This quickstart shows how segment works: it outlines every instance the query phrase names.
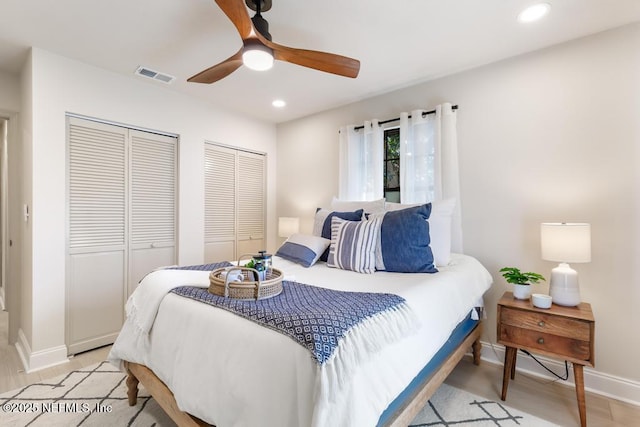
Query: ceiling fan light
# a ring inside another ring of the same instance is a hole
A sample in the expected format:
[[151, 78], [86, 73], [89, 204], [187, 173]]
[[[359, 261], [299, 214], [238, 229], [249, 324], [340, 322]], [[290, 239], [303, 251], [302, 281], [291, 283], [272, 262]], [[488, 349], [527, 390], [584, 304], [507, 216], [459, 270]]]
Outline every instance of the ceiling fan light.
[[260, 44], [253, 44], [251, 45], [245, 45], [242, 56], [244, 65], [253, 70], [260, 71], [264, 71], [272, 68], [274, 62], [273, 51], [267, 47]]

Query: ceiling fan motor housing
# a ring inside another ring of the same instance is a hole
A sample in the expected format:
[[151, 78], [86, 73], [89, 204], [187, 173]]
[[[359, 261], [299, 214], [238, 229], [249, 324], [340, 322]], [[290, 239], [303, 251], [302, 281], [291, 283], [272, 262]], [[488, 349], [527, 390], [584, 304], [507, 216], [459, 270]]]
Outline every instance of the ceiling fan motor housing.
[[251, 18], [254, 26], [259, 33], [268, 40], [272, 42], [272, 38], [269, 32], [269, 24], [260, 14], [256, 14], [253, 18]]
[[261, 12], [264, 12], [270, 10], [272, 6], [272, 0], [260, 0], [258, 4], [258, 0], [245, 0], [245, 4], [253, 11], [257, 11], [259, 4]]

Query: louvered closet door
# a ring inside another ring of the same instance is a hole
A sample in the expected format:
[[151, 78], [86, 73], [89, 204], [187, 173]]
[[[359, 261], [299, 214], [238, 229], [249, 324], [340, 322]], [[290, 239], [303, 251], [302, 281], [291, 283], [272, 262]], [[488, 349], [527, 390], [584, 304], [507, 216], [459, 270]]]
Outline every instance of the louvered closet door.
[[265, 156], [248, 152], [238, 151], [238, 171], [237, 175], [238, 189], [237, 195], [238, 225], [237, 241], [238, 249], [238, 256], [245, 254], [253, 254], [266, 249], [265, 228]]
[[265, 190], [265, 156], [220, 146], [205, 142], [205, 262], [236, 260], [243, 254], [254, 254], [265, 248], [265, 217], [266, 213]]
[[68, 151], [68, 209], [67, 344], [71, 354], [113, 343], [124, 322], [124, 303], [143, 276], [157, 267], [176, 264], [176, 216], [177, 138], [153, 134], [102, 123], [71, 117], [67, 119]]
[[128, 291], [130, 295], [144, 275], [158, 267], [174, 264], [176, 259], [176, 176], [177, 138], [133, 130], [130, 130], [130, 165], [131, 184], [129, 256], [130, 261]]
[[205, 262], [228, 261], [236, 259], [236, 187], [236, 150], [205, 143], [205, 258]]
[[115, 340], [124, 320], [126, 249], [126, 150], [127, 130], [121, 128], [69, 118], [67, 122], [68, 148], [68, 235], [67, 340], [71, 354], [111, 343]]

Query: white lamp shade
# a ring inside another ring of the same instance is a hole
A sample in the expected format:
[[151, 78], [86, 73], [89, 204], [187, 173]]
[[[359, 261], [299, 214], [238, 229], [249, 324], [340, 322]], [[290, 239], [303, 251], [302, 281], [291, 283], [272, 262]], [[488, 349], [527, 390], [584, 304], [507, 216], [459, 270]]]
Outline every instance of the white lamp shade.
[[584, 223], [541, 223], [541, 245], [542, 259], [552, 261], [567, 263], [583, 263], [591, 261], [591, 235], [590, 224]]
[[283, 237], [287, 238], [294, 234], [299, 233], [299, 218], [295, 217], [280, 217], [279, 220], [278, 233], [279, 237]]

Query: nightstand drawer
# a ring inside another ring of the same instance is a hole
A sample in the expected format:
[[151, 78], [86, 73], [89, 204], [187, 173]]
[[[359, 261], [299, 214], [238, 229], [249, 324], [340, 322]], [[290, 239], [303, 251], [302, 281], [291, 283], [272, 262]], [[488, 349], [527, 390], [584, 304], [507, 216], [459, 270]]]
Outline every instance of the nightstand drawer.
[[589, 322], [581, 320], [532, 311], [527, 311], [502, 307], [499, 322], [502, 325], [508, 325], [526, 329], [546, 334], [555, 335], [562, 337], [572, 338], [578, 341], [584, 341], [589, 342], [591, 339]]
[[500, 324], [498, 341], [509, 346], [523, 347], [540, 350], [549, 353], [570, 359], [583, 360], [587, 361], [591, 358], [589, 341], [585, 341], [532, 330], [505, 324]]

